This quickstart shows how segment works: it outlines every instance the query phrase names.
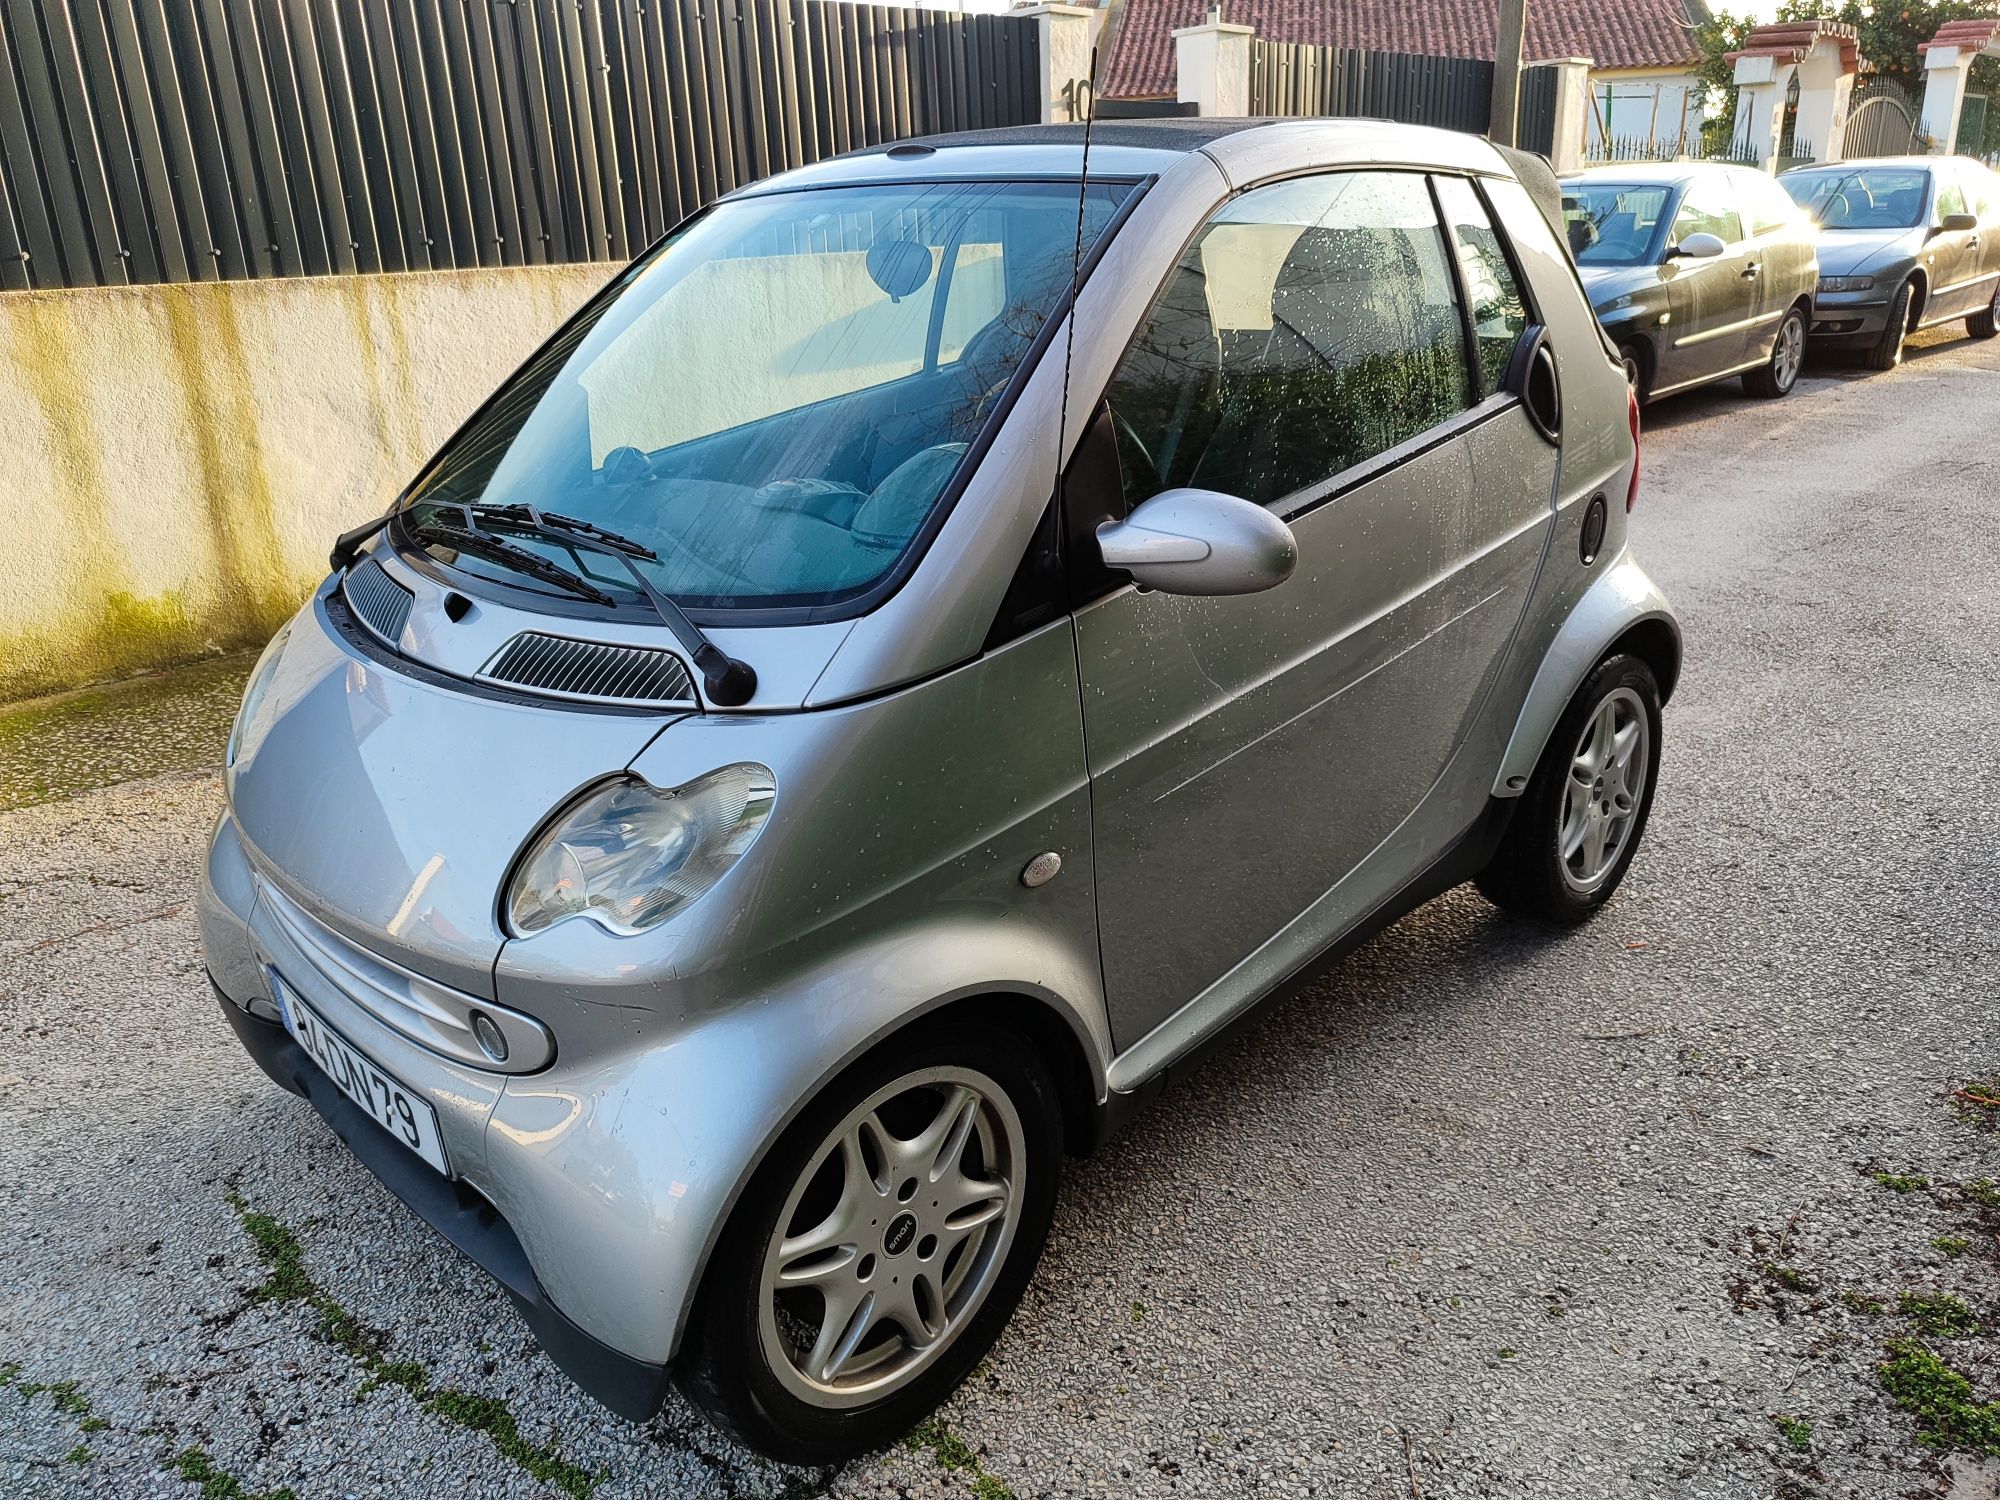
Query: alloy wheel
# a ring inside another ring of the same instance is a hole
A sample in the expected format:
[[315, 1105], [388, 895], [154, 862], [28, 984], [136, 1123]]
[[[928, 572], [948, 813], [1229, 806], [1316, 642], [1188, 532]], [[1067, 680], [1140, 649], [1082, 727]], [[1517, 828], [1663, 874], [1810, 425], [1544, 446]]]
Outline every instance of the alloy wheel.
[[1597, 888], [1615, 870], [1629, 840], [1642, 804], [1649, 764], [1649, 723], [1644, 705], [1633, 689], [1622, 687], [1606, 696], [1586, 723], [1573, 751], [1558, 831], [1558, 856], [1564, 882], [1573, 890], [1585, 894]]
[[952, 1343], [990, 1293], [1022, 1217], [1025, 1138], [1018, 1114], [1004, 1090], [977, 1070], [934, 1066], [897, 1079], [864, 1099], [819, 1145], [790, 1194], [766, 1249], [759, 1288], [759, 1330], [771, 1368], [792, 1393], [817, 1406], [838, 1408], [876, 1401], [909, 1384]]
[[1802, 368], [1806, 339], [1804, 323], [1795, 312], [1787, 316], [1780, 330], [1773, 353], [1771, 367], [1772, 375], [1780, 392], [1788, 392], [1795, 383]]

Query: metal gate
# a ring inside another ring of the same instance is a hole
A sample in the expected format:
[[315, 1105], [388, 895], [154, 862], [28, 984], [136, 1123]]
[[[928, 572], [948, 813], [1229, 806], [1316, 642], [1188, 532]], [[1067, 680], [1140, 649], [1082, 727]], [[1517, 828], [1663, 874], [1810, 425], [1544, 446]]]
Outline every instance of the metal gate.
[[1922, 129], [1917, 110], [1908, 93], [1891, 79], [1877, 76], [1858, 84], [1853, 92], [1842, 154], [1849, 159], [1903, 155], [1922, 149]]

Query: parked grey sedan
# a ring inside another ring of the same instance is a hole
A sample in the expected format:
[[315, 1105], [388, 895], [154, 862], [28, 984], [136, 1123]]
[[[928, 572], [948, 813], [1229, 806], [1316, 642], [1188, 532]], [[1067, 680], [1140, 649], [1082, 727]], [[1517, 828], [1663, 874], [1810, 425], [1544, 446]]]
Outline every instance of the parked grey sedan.
[[1811, 334], [1817, 344], [1861, 352], [1872, 369], [1892, 369], [1901, 363], [1908, 336], [1920, 329], [1963, 319], [1972, 337], [1986, 339], [2000, 334], [2000, 176], [1970, 158], [1910, 157], [1861, 161], [1795, 170], [1780, 181], [1822, 228], [1819, 293]]
[[999, 1335], [1048, 1238], [1065, 1153], [1086, 1151], [1262, 1000], [1436, 893], [1470, 878], [1501, 906], [1563, 924], [1590, 917], [1625, 878], [1646, 827], [1681, 649], [1673, 613], [1627, 550], [1638, 410], [1560, 243], [1558, 193], [1545, 167], [1469, 136], [1360, 122], [1100, 125], [1088, 146], [1066, 126], [938, 139], [853, 154], [754, 185], [701, 212], [620, 275], [499, 390], [380, 521], [339, 540], [332, 573], [256, 667], [233, 735], [202, 905], [205, 955], [226, 1018], [266, 1072], [309, 1102], [395, 1194], [501, 1282], [554, 1360], [618, 1413], [648, 1416], [671, 1379], [746, 1443], [786, 1460], [825, 1461], [884, 1443], [941, 1401]]
[[1709, 163], [1607, 165], [1562, 180], [1567, 236], [1593, 304], [1643, 401], [1739, 374], [1750, 394], [1772, 400], [1789, 394], [1801, 370], [1818, 271], [1815, 228], [1771, 177], [1750, 169]]

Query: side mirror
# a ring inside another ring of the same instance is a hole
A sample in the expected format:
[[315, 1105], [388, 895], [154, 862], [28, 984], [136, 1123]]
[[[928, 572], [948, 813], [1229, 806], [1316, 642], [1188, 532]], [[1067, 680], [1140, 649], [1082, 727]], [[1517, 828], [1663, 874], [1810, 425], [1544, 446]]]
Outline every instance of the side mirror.
[[1960, 212], [1945, 215], [1939, 226], [1939, 232], [1946, 233], [1968, 232], [1978, 230], [1980, 220], [1972, 213]]
[[1247, 594], [1273, 588], [1291, 575], [1297, 562], [1297, 544], [1289, 525], [1261, 506], [1214, 491], [1181, 488], [1168, 490], [1138, 505], [1126, 519], [1107, 522], [1097, 528], [1098, 545], [1105, 566], [1128, 572], [1139, 585], [1178, 595], [1213, 596]]
[[1712, 259], [1726, 254], [1727, 246], [1721, 238], [1711, 233], [1698, 232], [1691, 235], [1669, 250], [1669, 258]]

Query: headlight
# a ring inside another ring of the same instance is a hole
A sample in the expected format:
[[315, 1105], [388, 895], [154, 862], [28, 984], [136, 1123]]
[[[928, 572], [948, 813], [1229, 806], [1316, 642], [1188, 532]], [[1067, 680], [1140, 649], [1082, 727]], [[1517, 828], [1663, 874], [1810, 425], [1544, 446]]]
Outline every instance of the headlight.
[[661, 790], [634, 778], [593, 787], [555, 817], [524, 851], [506, 898], [509, 927], [518, 936], [530, 936], [574, 916], [587, 916], [617, 935], [633, 935], [655, 926], [711, 888], [740, 858], [768, 817], [776, 787], [769, 769], [748, 763], [721, 768], [675, 789]]
[[1822, 276], [1818, 283], [1818, 292], [1823, 293], [1840, 293], [1864, 291], [1872, 288], [1875, 279], [1867, 274], [1857, 276]]
[[226, 747], [225, 764], [230, 767], [235, 764], [246, 728], [254, 721], [267, 696], [291, 629], [288, 622], [268, 644], [249, 677]]

